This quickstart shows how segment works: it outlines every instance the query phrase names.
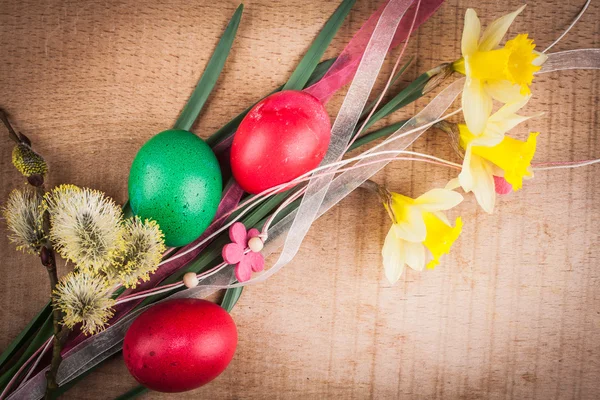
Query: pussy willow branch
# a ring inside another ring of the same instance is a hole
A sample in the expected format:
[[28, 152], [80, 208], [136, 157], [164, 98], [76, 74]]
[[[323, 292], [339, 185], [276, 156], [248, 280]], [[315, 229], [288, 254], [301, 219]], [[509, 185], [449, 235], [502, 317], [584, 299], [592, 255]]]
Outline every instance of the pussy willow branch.
[[9, 137], [18, 144], [22, 142], [22, 141], [17, 134], [13, 128], [4, 110], [0, 108], [0, 118], [6, 127], [9, 133]]
[[[50, 368], [46, 373], [47, 384], [46, 388], [45, 399], [50, 400], [54, 399], [54, 393], [59, 386], [56, 380], [58, 369], [62, 361], [61, 351], [70, 331], [66, 326], [60, 327], [60, 322], [62, 319], [62, 313], [58, 307], [53, 307], [53, 345], [52, 358]], [[54, 291], [58, 283], [58, 279], [55, 256], [51, 243], [48, 242], [42, 246], [40, 253], [40, 258], [42, 263], [46, 268], [48, 273], [50, 284], [50, 297], [52, 301], [54, 295]], [[44, 232], [48, 234], [50, 225], [48, 211], [44, 212]]]
[[[60, 309], [53, 307], [53, 354], [51, 364], [51, 368], [46, 372], [47, 384], [45, 399], [54, 399], [54, 392], [58, 387], [56, 379], [58, 369], [62, 361], [61, 353], [63, 345], [67, 338], [70, 330], [65, 327], [61, 329], [60, 324], [62, 320], [62, 314]], [[58, 280], [55, 255], [51, 242], [47, 239], [40, 249], [39, 256], [42, 264], [46, 269], [48, 273], [50, 284], [50, 298], [52, 300]], [[16, 144], [25, 144], [31, 147], [31, 141], [24, 135], [15, 131], [5, 111], [0, 108], [0, 118], [8, 130], [9, 136]], [[45, 193], [43, 179], [28, 179], [29, 182], [42, 197]], [[44, 211], [43, 222], [43, 229], [47, 238], [50, 228], [50, 220], [48, 211]]]

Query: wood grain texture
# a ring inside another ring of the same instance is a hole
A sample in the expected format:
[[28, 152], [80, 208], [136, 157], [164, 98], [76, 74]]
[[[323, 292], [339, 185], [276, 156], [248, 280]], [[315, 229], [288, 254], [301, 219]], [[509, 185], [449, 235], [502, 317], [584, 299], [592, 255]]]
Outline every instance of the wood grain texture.
[[[390, 222], [374, 196], [357, 190], [314, 225], [295, 261], [264, 284], [247, 288], [233, 314], [239, 328], [240, 344], [230, 368], [213, 383], [196, 391], [177, 395], [149, 394], [144, 398], [245, 398], [568, 399], [600, 398], [600, 180], [599, 167], [538, 173], [521, 191], [500, 199], [495, 215], [485, 215], [470, 196], [458, 211], [465, 221], [464, 234], [438, 269], [420, 274], [410, 270], [394, 288], [386, 284], [379, 253]], [[128, 169], [137, 149], [154, 134], [171, 126], [192, 90], [237, 3], [233, 1], [37, 0], [3, 0], [0, 9], [0, 103], [51, 164], [50, 184], [71, 183], [102, 189], [119, 201], [125, 200]], [[235, 45], [215, 92], [194, 131], [205, 138], [262, 95], [284, 82], [337, 3], [317, 0], [248, 0]], [[539, 76], [528, 111], [547, 113], [514, 131], [522, 138], [528, 130], [541, 131], [536, 161], [580, 160], [600, 157], [598, 138], [600, 83], [598, 71], [573, 71]], [[47, 300], [47, 275], [36, 259], [16, 252], [2, 234], [0, 240], [2, 261], [0, 347], [4, 349]], [[436, 64], [457, 59], [465, 8], [476, 7], [485, 23], [521, 5], [521, 1], [449, 1], [413, 36], [408, 53], [417, 57], [400, 86]], [[542, 48], [560, 35], [585, 0], [532, 1], [510, 32], [529, 32]], [[453, 170], [400, 161], [390, 165], [375, 178], [393, 190], [416, 196], [451, 179]], [[110, 399], [136, 385], [119, 357], [107, 362], [65, 397], [75, 399]], [[600, 46], [600, 5], [593, 3], [580, 23], [553, 51]], [[359, 0], [326, 55], [335, 56], [380, 2]], [[12, 145], [3, 132], [0, 142], [0, 200], [24, 183], [9, 163]], [[413, 147], [448, 158], [455, 157], [444, 135], [432, 131]], [[423, 100], [388, 118], [391, 123], [413, 114], [424, 105]], [[339, 95], [327, 106], [334, 116], [342, 101]], [[383, 75], [391, 69], [390, 58]]]

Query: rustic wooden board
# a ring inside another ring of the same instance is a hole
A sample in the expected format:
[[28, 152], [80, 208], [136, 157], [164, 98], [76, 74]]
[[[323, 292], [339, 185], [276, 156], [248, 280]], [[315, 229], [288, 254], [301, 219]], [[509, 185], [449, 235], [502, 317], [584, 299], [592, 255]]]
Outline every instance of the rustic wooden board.
[[[600, 397], [600, 247], [600, 178], [598, 167], [540, 173], [519, 192], [500, 199], [495, 215], [485, 215], [470, 197], [459, 209], [466, 226], [460, 241], [438, 269], [418, 274], [410, 270], [394, 288], [386, 284], [379, 254], [390, 221], [372, 194], [355, 192], [315, 224], [296, 260], [266, 283], [247, 288], [234, 314], [241, 340], [231, 367], [210, 386], [172, 398], [479, 398], [594, 399]], [[108, 0], [103, 2], [66, 0], [3, 0], [0, 9], [0, 103], [51, 164], [50, 184], [73, 183], [106, 191], [120, 202], [126, 198], [127, 171], [136, 151], [153, 134], [171, 126], [188, 97], [237, 2]], [[313, 0], [248, 0], [234, 49], [210, 103], [194, 131], [205, 138], [248, 105], [284, 81], [338, 2]], [[522, 137], [530, 129], [541, 131], [537, 161], [579, 160], [600, 157], [597, 134], [600, 85], [598, 72], [576, 71], [539, 76], [528, 112], [547, 112], [516, 131]], [[0, 251], [2, 258], [0, 348], [4, 348], [47, 300], [47, 275], [36, 259], [16, 252], [1, 234]], [[520, 6], [521, 1], [449, 1], [413, 38], [408, 50], [417, 59], [404, 78], [404, 83], [435, 65], [458, 58], [463, 15], [467, 7], [476, 7], [485, 22]], [[510, 32], [529, 32], [542, 47], [554, 41], [578, 11], [585, 0], [532, 1]], [[397, 162], [375, 177], [394, 190], [416, 196], [452, 177], [453, 172], [439, 167]], [[109, 399], [136, 385], [120, 359], [115, 357], [64, 397]], [[595, 2], [580, 23], [554, 50], [600, 47], [600, 6]], [[380, 2], [359, 0], [327, 55], [338, 53]], [[0, 142], [0, 200], [23, 182], [10, 165], [11, 143], [3, 133]], [[455, 158], [444, 135], [432, 132], [415, 144], [416, 149]], [[422, 101], [392, 116], [387, 122], [400, 120], [424, 106]], [[341, 103], [340, 95], [328, 106], [333, 115]], [[172, 396], [153, 393], [145, 398], [160, 399]]]

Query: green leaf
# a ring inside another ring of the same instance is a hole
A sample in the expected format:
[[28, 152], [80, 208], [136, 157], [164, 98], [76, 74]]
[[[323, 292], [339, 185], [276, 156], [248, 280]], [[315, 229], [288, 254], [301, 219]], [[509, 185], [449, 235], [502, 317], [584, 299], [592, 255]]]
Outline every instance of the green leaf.
[[[228, 137], [236, 132], [238, 128], [240, 123], [247, 114], [258, 102], [247, 108], [241, 113], [230, 121], [208, 138], [207, 137], [206, 142], [209, 146], [213, 147]], [[274, 93], [280, 90], [283, 86], [269, 93], [269, 95]]]
[[[368, 115], [379, 100], [383, 97], [384, 93], [382, 92], [379, 96], [366, 106], [362, 113], [360, 118], [363, 119]], [[400, 70], [392, 79], [390, 83], [390, 86], [394, 84], [400, 77], [405, 71], [412, 62], [414, 57], [411, 57], [406, 64], [404, 64]]]
[[322, 56], [327, 48], [354, 4], [356, 0], [344, 0], [338, 7], [329, 19], [319, 34], [313, 42], [305, 55], [296, 68], [283, 88], [283, 90], [301, 90], [306, 84]]
[[123, 217], [126, 219], [131, 217], [134, 215], [129, 201], [126, 201], [125, 205], [122, 208], [123, 213]]
[[22, 347], [38, 330], [51, 313], [52, 311], [49, 301], [44, 307], [31, 321], [11, 343], [0, 356], [0, 368], [4, 367], [5, 365]]
[[[54, 393], [55, 399], [58, 398], [64, 393], [69, 390], [82, 380], [92, 372], [95, 367], [94, 367], [90, 369], [80, 374], [80, 375], [57, 388]], [[96, 366], [100, 365], [101, 364], [97, 364]]]
[[427, 72], [422, 74], [414, 81], [410, 83], [407, 87], [402, 90], [387, 103], [371, 116], [363, 131], [365, 131], [378, 121], [415, 100], [422, 96], [422, 91], [425, 86], [431, 77], [431, 75]]
[[231, 49], [232, 44], [237, 32], [243, 10], [243, 4], [240, 4], [229, 23], [203, 73], [195, 89], [176, 122], [174, 128], [176, 129], [189, 130], [196, 119], [216, 83]]
[[[228, 137], [235, 133], [239, 126], [239, 125], [248, 112], [259, 102], [266, 97], [263, 97], [257, 102], [247, 108], [241, 113], [230, 121], [208, 138], [206, 140], [207, 144], [212, 147], [224, 140]], [[335, 61], [337, 58], [332, 58], [318, 64], [305, 87], [307, 87], [315, 83], [320, 80]], [[267, 95], [267, 96], [282, 90], [284, 86], [282, 85]]]
[[350, 146], [349, 151], [351, 151], [370, 142], [379, 138], [384, 137], [390, 135], [400, 128], [404, 124], [408, 121], [406, 119], [405, 121], [401, 121], [382, 128], [378, 130], [369, 133], [359, 138]]
[[127, 400], [136, 398], [145, 393], [149, 392], [149, 389], [145, 387], [140, 385], [130, 390], [124, 394], [119, 396], [114, 399], [117, 400]]
[[234, 307], [241, 295], [244, 287], [236, 287], [234, 288], [230, 288], [226, 290], [225, 294], [221, 303], [221, 307], [230, 312]]
[[0, 378], [0, 388], [4, 388], [13, 376], [23, 364], [27, 360], [35, 353], [53, 333], [52, 315], [50, 314], [46, 319], [40, 329], [19, 359], [17, 363], [3, 374]]
[[320, 62], [314, 70], [308, 81], [305, 85], [304, 88], [311, 86], [323, 78], [323, 77], [333, 64], [336, 61], [337, 57], [336, 57]]

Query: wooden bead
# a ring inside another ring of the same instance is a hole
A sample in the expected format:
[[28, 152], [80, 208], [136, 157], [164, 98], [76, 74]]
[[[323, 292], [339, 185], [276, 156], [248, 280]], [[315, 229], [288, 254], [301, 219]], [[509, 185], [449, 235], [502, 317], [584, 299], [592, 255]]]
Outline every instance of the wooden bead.
[[183, 277], [183, 281], [184, 285], [188, 288], [192, 288], [197, 286], [199, 282], [198, 277], [197, 279], [196, 273], [192, 272], [187, 272]]
[[248, 246], [252, 252], [259, 252], [263, 249], [264, 245], [262, 239], [259, 237], [252, 237], [248, 242]]

